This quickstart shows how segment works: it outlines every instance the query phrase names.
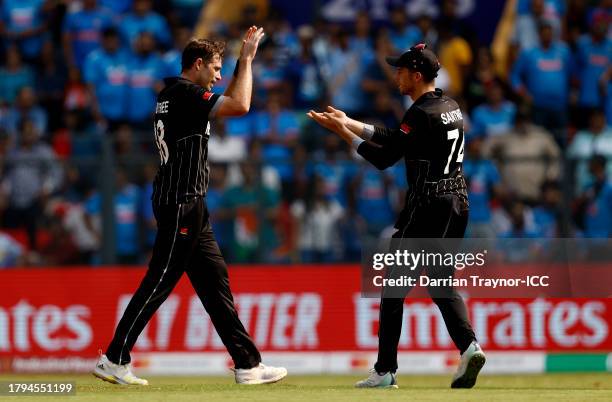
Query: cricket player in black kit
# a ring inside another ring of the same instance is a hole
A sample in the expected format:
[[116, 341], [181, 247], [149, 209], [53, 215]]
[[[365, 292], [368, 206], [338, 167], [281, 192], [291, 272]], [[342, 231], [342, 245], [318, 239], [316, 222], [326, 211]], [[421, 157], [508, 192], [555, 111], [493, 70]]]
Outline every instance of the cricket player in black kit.
[[155, 141], [160, 153], [160, 165], [154, 182], [152, 200], [154, 213], [157, 220], [158, 230], [148, 271], [127, 307], [117, 327], [113, 338], [105, 354], [100, 357], [94, 372], [97, 377], [116, 384], [148, 385], [147, 381], [134, 376], [130, 369], [130, 352], [142, 330], [185, 272], [234, 362], [236, 382], [242, 384], [261, 384], [279, 381], [287, 375], [286, 369], [264, 366], [258, 350], [239, 319], [230, 289], [227, 268], [212, 231], [205, 197], [209, 179], [208, 152], [208, 140], [210, 136], [210, 119], [214, 117], [243, 115], [249, 111], [252, 89], [252, 77], [251, 64], [264, 33], [262, 28], [251, 27], [245, 35], [234, 75], [225, 93], [221, 95], [210, 92], [214, 83], [219, 80], [225, 43], [193, 38], [182, 51], [182, 76], [165, 79], [165, 87], [158, 95], [154, 123]]
[[[396, 231], [393, 238], [463, 238], [468, 220], [468, 203], [465, 180], [462, 174], [462, 165], [464, 150], [464, 138], [462, 113], [457, 103], [443, 94], [442, 90], [435, 88], [435, 78], [440, 67], [437, 57], [422, 44], [413, 47], [399, 57], [387, 57], [387, 63], [397, 68], [396, 77], [400, 92], [411, 97], [415, 102], [406, 112], [398, 128], [394, 129], [373, 126], [351, 119], [342, 111], [329, 107], [327, 112], [309, 111], [309, 117], [336, 133], [355, 148], [360, 155], [379, 169], [385, 169], [404, 158], [409, 188], [406, 195], [405, 205], [395, 225]], [[454, 288], [445, 288], [443, 296], [429, 289], [433, 300], [439, 307], [451, 337], [461, 354], [461, 362], [451, 384], [452, 388], [470, 388], [474, 386], [477, 376], [485, 361], [485, 356], [478, 344], [468, 318], [465, 303]], [[384, 289], [380, 308], [379, 347], [378, 360], [368, 379], [358, 382], [355, 386], [364, 388], [381, 387], [397, 388], [395, 373], [397, 369], [397, 350], [401, 332], [404, 297], [386, 297]], [[453, 274], [451, 267], [447, 272], [438, 273], [442, 278]], [[405, 289], [403, 296], [410, 290]]]

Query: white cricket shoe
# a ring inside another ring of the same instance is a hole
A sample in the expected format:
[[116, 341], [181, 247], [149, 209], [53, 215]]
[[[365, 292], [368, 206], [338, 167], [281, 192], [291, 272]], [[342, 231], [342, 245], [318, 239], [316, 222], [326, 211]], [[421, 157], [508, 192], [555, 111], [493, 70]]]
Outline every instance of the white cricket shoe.
[[397, 384], [396, 377], [394, 373], [388, 372], [383, 374], [379, 374], [374, 368], [370, 369], [370, 374], [368, 378], [364, 380], [357, 382], [355, 385], [356, 388], [391, 388], [396, 389], [400, 387]]
[[121, 365], [109, 361], [106, 355], [101, 355], [92, 374], [97, 377], [103, 380], [114, 384], [125, 385], [148, 385], [148, 380], [136, 377], [131, 371], [129, 364]]
[[472, 342], [466, 351], [461, 356], [460, 362], [451, 384], [451, 388], [471, 388], [475, 385], [478, 374], [486, 362], [486, 356], [480, 347], [477, 342]]
[[279, 381], [288, 375], [285, 367], [276, 367], [266, 366], [261, 363], [257, 366], [249, 369], [234, 369], [235, 375], [235, 380], [237, 384], [245, 384], [249, 385], [275, 383]]

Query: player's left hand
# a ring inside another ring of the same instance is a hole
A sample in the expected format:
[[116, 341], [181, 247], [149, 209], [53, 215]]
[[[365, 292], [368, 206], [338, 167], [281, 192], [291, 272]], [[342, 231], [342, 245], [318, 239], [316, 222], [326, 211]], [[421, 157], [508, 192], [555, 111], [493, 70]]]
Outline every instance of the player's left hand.
[[312, 110], [307, 113], [308, 116], [320, 125], [329, 130], [334, 131], [335, 131], [336, 127], [335, 123], [327, 116], [322, 112], [316, 112]]
[[332, 106], [328, 106], [327, 108], [327, 112], [324, 112], [324, 116], [325, 115], [333, 121], [337, 126], [341, 127], [346, 126], [348, 122], [346, 114], [342, 110], [336, 109]]
[[342, 111], [338, 109], [333, 108], [332, 106], [327, 106], [327, 112], [319, 112], [311, 111], [307, 113], [308, 116], [324, 127], [335, 132], [344, 128], [347, 123], [347, 119], [346, 114]]

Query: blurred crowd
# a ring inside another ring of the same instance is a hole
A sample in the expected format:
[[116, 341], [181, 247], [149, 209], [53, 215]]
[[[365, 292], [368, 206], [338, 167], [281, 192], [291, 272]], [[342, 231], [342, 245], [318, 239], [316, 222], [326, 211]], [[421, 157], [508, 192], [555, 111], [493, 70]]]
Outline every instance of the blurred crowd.
[[[307, 119], [304, 112], [331, 104], [355, 118], [374, 124], [395, 127], [411, 101], [399, 95], [394, 81], [395, 71], [385, 63], [385, 56], [399, 53], [422, 41], [438, 54], [442, 65], [436, 84], [459, 102], [464, 111], [466, 135], [465, 174], [469, 184], [470, 208], [469, 236], [508, 238], [572, 237], [609, 237], [612, 233], [612, 43], [612, 1], [518, 0], [509, 17], [513, 28], [507, 39], [507, 58], [501, 67], [487, 43], [481, 43], [472, 26], [457, 18], [455, 1], [444, 0], [436, 18], [425, 12], [409, 16], [404, 5], [393, 8], [386, 23], [375, 22], [363, 11], [352, 22], [340, 24], [317, 18], [309, 25], [293, 26], [273, 7], [263, 21], [254, 5], [245, 7], [238, 22], [214, 24], [212, 36], [227, 41], [221, 80], [213, 91], [222, 92], [231, 77], [243, 32], [249, 25], [262, 25], [267, 33], [255, 59], [253, 105], [247, 116], [215, 121], [208, 147], [213, 172], [207, 196], [214, 232], [229, 263], [323, 262], [359, 261], [364, 239], [388, 236], [403, 201], [406, 185], [403, 164], [378, 172], [338, 139]], [[104, 216], [114, 215], [113, 239], [116, 262], [123, 264], [147, 263], [156, 229], [149, 198], [158, 160], [151, 129], [156, 92], [163, 86], [163, 77], [180, 74], [180, 51], [192, 33], [205, 2], [190, 0], [0, 0], [1, 36], [0, 105], [0, 266], [94, 264], [102, 263]]]

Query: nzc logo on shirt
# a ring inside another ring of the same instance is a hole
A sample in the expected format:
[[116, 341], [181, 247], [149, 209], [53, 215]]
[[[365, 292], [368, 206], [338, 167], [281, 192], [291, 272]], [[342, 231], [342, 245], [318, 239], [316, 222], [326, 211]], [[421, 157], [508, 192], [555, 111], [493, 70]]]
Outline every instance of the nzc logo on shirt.
[[410, 133], [411, 129], [411, 128], [408, 124], [404, 123], [403, 122], [400, 126], [400, 131], [401, 131], [405, 134], [406, 134]]
[[213, 93], [209, 92], [205, 92], [202, 96], [203, 99], [207, 101], [212, 97]]

